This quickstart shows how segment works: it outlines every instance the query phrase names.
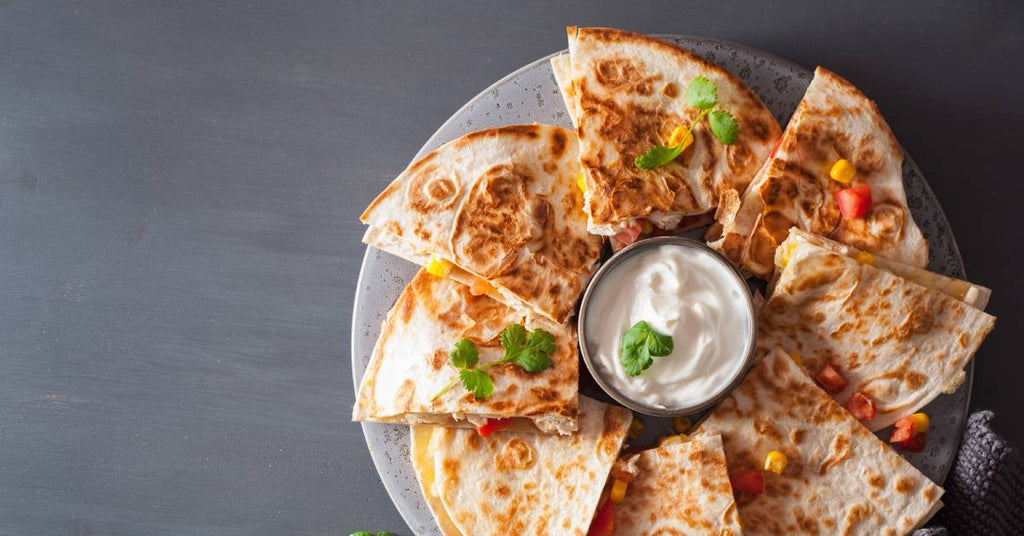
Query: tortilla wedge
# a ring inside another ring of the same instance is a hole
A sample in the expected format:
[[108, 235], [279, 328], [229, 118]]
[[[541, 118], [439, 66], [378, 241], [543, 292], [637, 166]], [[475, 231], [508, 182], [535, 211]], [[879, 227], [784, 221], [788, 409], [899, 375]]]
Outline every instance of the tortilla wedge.
[[471, 430], [425, 426], [413, 426], [411, 442], [412, 462], [422, 491], [445, 536], [481, 536], [515, 534], [585, 536], [611, 467], [619, 453], [632, 418], [628, 410], [580, 396], [579, 433], [572, 436], [525, 434], [501, 431], [484, 438]]
[[726, 461], [720, 436], [710, 435], [682, 443], [671, 444], [643, 451], [628, 457], [624, 462], [627, 466], [634, 463], [638, 474], [628, 486], [624, 501], [615, 505], [613, 520], [614, 534], [625, 536], [655, 536], [673, 534], [720, 536], [740, 536], [742, 532], [726, 466]]
[[[705, 213], [715, 208], [723, 191], [744, 190], [782, 132], [777, 122], [761, 101], [739, 78], [687, 50], [655, 38], [614, 29], [568, 27], [569, 53], [552, 59], [552, 67], [578, 135], [586, 188], [585, 203], [589, 232], [612, 236], [641, 218], [648, 218], [653, 224], [666, 229], [673, 229], [684, 216]], [[673, 162], [653, 170], [637, 169], [633, 160], [654, 146], [666, 146], [674, 128], [689, 125], [702, 111], [687, 104], [685, 91], [692, 80], [702, 75], [716, 84], [720, 108], [730, 112], [741, 125], [737, 142], [726, 146], [713, 137], [705, 119], [693, 129], [694, 142]]]
[[[923, 269], [928, 261], [927, 242], [915, 222], [908, 207], [902, 179], [903, 151], [875, 104], [848, 81], [819, 66], [802, 100], [786, 128], [778, 147], [764, 164], [746, 191], [737, 189], [724, 195], [716, 215], [717, 224], [708, 233], [709, 244], [752, 274], [764, 279], [771, 277], [775, 250], [785, 239], [791, 227], [796, 227], [852, 245], [876, 255]], [[871, 191], [872, 203], [867, 214], [861, 218], [843, 219], [835, 195], [837, 191], [856, 185], [868, 185]], [[840, 159], [845, 159], [857, 169], [850, 185], [830, 178], [830, 169]]]
[[795, 230], [778, 251], [779, 272], [772, 292], [759, 318], [758, 351], [762, 354], [778, 347], [800, 358], [807, 373], [814, 377], [827, 362], [849, 382], [845, 388], [833, 395], [842, 404], [858, 391], [874, 402], [875, 416], [863, 423], [872, 430], [881, 429], [918, 410], [955, 383], [994, 324], [995, 318], [961, 300], [987, 301], [988, 289], [889, 261], [874, 265], [879, 259], [855, 250], [840, 253], [840, 245]]
[[788, 465], [779, 475], [767, 473], [764, 493], [757, 495], [743, 491], [736, 491], [736, 500], [744, 534], [749, 536], [787, 534], [904, 535], [926, 522], [941, 506], [942, 489], [930, 481], [907, 461], [877, 438], [808, 378], [784, 351], [775, 348], [753, 368], [743, 382], [699, 427], [696, 436], [721, 435], [730, 474], [746, 469], [762, 469], [768, 451], [781, 451], [788, 459]]
[[[416, 424], [422, 423], [466, 427], [485, 423], [488, 418], [512, 418], [511, 430], [567, 434], [577, 430], [578, 348], [574, 327], [555, 325], [543, 319], [525, 315], [486, 296], [474, 296], [467, 287], [447, 278], [436, 277], [421, 269], [402, 293], [387, 316], [360, 385], [352, 420]], [[458, 370], [449, 363], [449, 355], [457, 342], [465, 338], [473, 341], [478, 349], [480, 364], [496, 361], [505, 355], [498, 339], [501, 331], [511, 323], [523, 324], [529, 330], [541, 328], [555, 335], [556, 349], [550, 356], [554, 366], [540, 372], [528, 373], [512, 363], [487, 369], [495, 386], [491, 397], [478, 400], [459, 384], [433, 401], [445, 385], [458, 378]]]
[[567, 322], [600, 254], [603, 239], [587, 234], [582, 195], [577, 186], [579, 163], [574, 133], [557, 126], [536, 124], [507, 126], [474, 132], [448, 143], [411, 164], [366, 209], [360, 219], [370, 226], [362, 241], [425, 267], [434, 259], [442, 259], [450, 269], [450, 277], [462, 283], [484, 287], [488, 295], [512, 307], [544, 316], [559, 324]]

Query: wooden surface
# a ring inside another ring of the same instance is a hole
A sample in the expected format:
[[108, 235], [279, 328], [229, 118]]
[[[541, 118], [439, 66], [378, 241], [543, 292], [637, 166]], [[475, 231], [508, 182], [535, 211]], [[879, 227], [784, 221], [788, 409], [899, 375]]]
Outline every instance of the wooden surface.
[[691, 33], [742, 42], [811, 67], [819, 62], [850, 78], [878, 102], [898, 137], [923, 170], [950, 218], [972, 280], [995, 289], [990, 309], [1000, 320], [979, 354], [972, 405], [998, 410], [997, 428], [1022, 445], [1019, 342], [1024, 294], [1018, 270], [1022, 183], [1019, 145], [1024, 141], [1024, 33], [1024, 10], [1011, 2], [890, 2], [843, 4], [764, 2], [741, 8], [740, 2], [627, 4], [318, 2], [54, 2], [7, 0], [0, 2], [0, 510], [0, 535], [71, 534], [346, 534], [355, 530], [406, 530], [377, 479], [358, 426], [348, 421], [353, 400], [348, 351], [352, 301], [362, 250], [357, 215], [441, 123], [465, 101], [508, 72], [564, 46], [565, 24], [610, 25], [651, 33]]

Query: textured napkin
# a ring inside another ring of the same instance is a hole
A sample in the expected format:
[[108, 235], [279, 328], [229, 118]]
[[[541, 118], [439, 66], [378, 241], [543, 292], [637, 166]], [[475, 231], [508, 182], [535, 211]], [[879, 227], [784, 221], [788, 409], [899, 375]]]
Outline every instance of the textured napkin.
[[955, 463], [944, 485], [946, 491], [942, 499], [945, 505], [925, 528], [915, 531], [913, 536], [954, 536], [976, 534], [995, 536], [1024, 534], [1024, 465], [1019, 452], [992, 430], [994, 412], [980, 410], [969, 417]]

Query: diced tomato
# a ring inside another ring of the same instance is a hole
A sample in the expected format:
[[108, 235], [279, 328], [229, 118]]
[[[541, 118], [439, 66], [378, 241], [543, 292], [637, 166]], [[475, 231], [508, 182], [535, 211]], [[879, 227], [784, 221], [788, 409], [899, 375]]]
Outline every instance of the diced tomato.
[[[918, 434], [914, 434], [905, 440], [897, 441], [890, 440], [891, 443], [903, 450], [911, 452], [922, 452], [926, 444], [927, 433], [920, 433]], [[895, 430], [893, 435], [897, 435]]]
[[872, 399], [858, 391], [853, 394], [847, 401], [845, 405], [846, 409], [856, 418], [861, 421], [872, 420], [875, 416], [875, 405]]
[[477, 427], [478, 434], [483, 437], [487, 437], [492, 433], [503, 429], [507, 427], [511, 424], [512, 420], [508, 418], [501, 418], [497, 419], [493, 418], [489, 418], [486, 423]]
[[735, 473], [730, 476], [730, 482], [733, 489], [755, 494], [760, 494], [764, 492], [765, 488], [765, 480], [763, 472], [753, 469], [747, 469]]
[[642, 225], [638, 220], [629, 225], [622, 231], [612, 237], [610, 241], [613, 251], [617, 251], [635, 242], [640, 236], [642, 228]]
[[861, 218], [867, 214], [872, 204], [872, 197], [870, 187], [866, 185], [861, 185], [836, 191], [835, 195], [839, 208], [841, 214], [844, 219], [856, 219]]
[[890, 442], [895, 443], [905, 442], [914, 435], [914, 427], [912, 419], [909, 417], [905, 417], [898, 420], [895, 424], [894, 429], [890, 437]]
[[595, 515], [588, 531], [587, 536], [610, 536], [613, 532], [614, 528], [613, 524], [614, 512], [614, 502], [610, 500], [606, 500], [604, 504], [600, 506]]
[[846, 379], [830, 364], [826, 363], [819, 371], [815, 377], [818, 383], [827, 391], [834, 394], [840, 392], [845, 389], [848, 383]]

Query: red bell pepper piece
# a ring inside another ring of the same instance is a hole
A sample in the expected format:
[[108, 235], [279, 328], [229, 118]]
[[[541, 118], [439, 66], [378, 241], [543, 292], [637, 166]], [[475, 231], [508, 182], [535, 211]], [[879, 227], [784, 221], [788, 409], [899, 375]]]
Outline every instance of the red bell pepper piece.
[[614, 512], [614, 502], [608, 499], [604, 504], [600, 506], [595, 515], [588, 531], [587, 536], [611, 536], [614, 528], [613, 524]]
[[874, 401], [859, 391], [853, 394], [847, 401], [845, 405], [846, 409], [856, 418], [861, 421], [865, 421], [873, 419], [876, 413]]
[[486, 423], [477, 427], [478, 434], [482, 437], [487, 437], [492, 433], [508, 427], [512, 421], [510, 418], [489, 418]]
[[764, 492], [765, 488], [765, 478], [763, 472], [753, 469], [746, 469], [736, 472], [730, 476], [730, 482], [733, 489], [755, 494], [760, 494]]
[[848, 383], [846, 379], [830, 364], [826, 363], [815, 376], [816, 381], [827, 391], [834, 394], [843, 391], [846, 387]]
[[872, 204], [872, 197], [870, 187], [866, 185], [859, 185], [834, 192], [843, 219], [856, 219], [864, 217], [868, 212]]

